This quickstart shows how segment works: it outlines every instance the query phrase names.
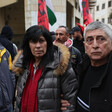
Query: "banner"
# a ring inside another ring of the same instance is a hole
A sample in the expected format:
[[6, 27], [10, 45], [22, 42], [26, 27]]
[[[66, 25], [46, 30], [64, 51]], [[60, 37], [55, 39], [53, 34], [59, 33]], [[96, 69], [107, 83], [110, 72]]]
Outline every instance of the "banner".
[[90, 23], [94, 21], [93, 20], [90, 13], [89, 7], [88, 0], [84, 0], [82, 1], [83, 9], [83, 22], [86, 26]]
[[77, 24], [81, 29], [84, 34], [84, 26], [83, 26], [78, 23]]
[[38, 25], [42, 25], [43, 26], [47, 29], [49, 30], [49, 22], [48, 18], [46, 5], [45, 0], [38, 0]]

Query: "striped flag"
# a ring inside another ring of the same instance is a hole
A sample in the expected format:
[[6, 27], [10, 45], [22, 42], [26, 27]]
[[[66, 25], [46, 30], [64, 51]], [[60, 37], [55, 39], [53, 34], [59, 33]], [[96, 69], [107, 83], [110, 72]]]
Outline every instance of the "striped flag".
[[51, 1], [52, 0], [45, 0], [46, 2], [47, 11], [48, 15], [49, 23], [52, 25], [57, 21], [56, 18], [53, 7]]

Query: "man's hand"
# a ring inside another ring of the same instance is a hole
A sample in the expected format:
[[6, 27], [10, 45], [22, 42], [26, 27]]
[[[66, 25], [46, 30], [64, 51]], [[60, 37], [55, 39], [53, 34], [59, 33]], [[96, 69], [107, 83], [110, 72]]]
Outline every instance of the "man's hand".
[[61, 98], [61, 110], [63, 111], [67, 110], [67, 106], [71, 105], [70, 104], [67, 100], [62, 100]]

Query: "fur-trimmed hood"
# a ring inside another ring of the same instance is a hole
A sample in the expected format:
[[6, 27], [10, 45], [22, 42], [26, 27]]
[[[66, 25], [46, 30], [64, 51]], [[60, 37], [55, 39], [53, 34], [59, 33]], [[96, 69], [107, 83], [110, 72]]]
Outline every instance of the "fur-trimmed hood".
[[[59, 75], [63, 75], [65, 72], [68, 66], [69, 61], [70, 57], [70, 53], [68, 48], [64, 45], [59, 43], [54, 44], [58, 47], [58, 50], [55, 51], [54, 56], [54, 61], [49, 63], [50, 64], [46, 65], [46, 67], [51, 68], [55, 69], [54, 70], [54, 74]], [[24, 51], [20, 50], [22, 51], [19, 51], [17, 55], [16, 55], [12, 65], [12, 71], [16, 73], [14, 74], [18, 74], [17, 75], [23, 72], [24, 70], [22, 67], [22, 52]]]

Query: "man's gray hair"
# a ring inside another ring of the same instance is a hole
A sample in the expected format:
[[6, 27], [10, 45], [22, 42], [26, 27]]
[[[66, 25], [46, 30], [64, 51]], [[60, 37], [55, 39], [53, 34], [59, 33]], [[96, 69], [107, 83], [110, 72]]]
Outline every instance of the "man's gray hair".
[[85, 29], [84, 34], [84, 38], [87, 32], [87, 31], [96, 30], [94, 29], [99, 29], [103, 30], [108, 37], [112, 40], [112, 30], [109, 26], [104, 23], [99, 21], [94, 21], [96, 22], [93, 22], [87, 25], [87, 27]]
[[67, 26], [62, 25], [57, 28], [65, 28], [67, 35], [69, 32], [69, 30]]

